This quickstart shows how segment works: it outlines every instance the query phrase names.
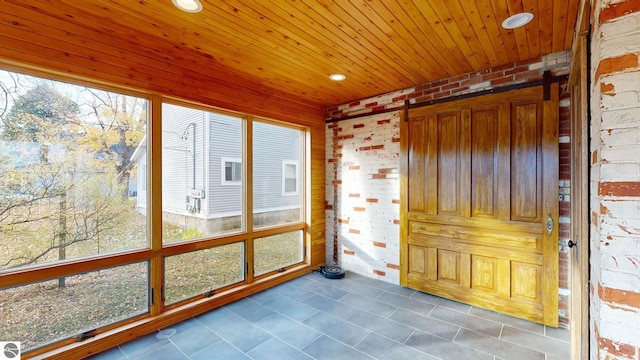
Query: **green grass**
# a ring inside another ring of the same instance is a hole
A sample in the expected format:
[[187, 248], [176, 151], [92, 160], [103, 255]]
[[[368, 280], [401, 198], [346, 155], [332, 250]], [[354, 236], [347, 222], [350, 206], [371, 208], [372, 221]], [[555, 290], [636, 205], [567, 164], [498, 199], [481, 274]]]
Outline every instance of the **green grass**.
[[[23, 349], [29, 350], [137, 315], [147, 313], [148, 309], [147, 287], [148, 271], [146, 262], [66, 277], [66, 288], [58, 288], [58, 279], [8, 289], [0, 290], [0, 312], [3, 316], [3, 325], [0, 329], [0, 339], [7, 341], [22, 341]], [[169, 257], [165, 264], [165, 290], [166, 304], [173, 303], [244, 280], [244, 243], [236, 243]], [[260, 275], [299, 262], [301, 249], [300, 233], [296, 231], [255, 240], [255, 274]], [[139, 217], [123, 239], [115, 235], [105, 234], [101, 239], [103, 250], [110, 248], [108, 239], [112, 238], [116, 242], [110, 247], [121, 249], [128, 242], [138, 243], [146, 237], [145, 217]], [[176, 231], [172, 225], [166, 225], [163, 230], [164, 236], [173, 241], [179, 240], [183, 231]], [[82, 256], [81, 248], [95, 255], [96, 244], [87, 243], [75, 248], [72, 253], [76, 256]]]

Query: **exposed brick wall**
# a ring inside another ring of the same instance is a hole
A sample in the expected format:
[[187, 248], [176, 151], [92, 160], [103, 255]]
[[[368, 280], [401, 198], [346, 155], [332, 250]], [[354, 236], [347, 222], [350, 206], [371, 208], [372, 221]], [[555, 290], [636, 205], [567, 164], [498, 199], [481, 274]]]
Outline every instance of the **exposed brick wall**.
[[333, 123], [327, 125], [327, 181], [326, 185], [327, 221], [327, 264], [334, 264], [334, 239], [338, 244], [335, 261], [347, 270], [399, 284], [399, 243], [398, 239], [399, 227], [399, 114], [395, 112]]
[[559, 326], [567, 328], [569, 325], [570, 311], [570, 275], [571, 253], [568, 248], [567, 243], [570, 238], [570, 183], [571, 177], [570, 166], [571, 160], [570, 149], [571, 145], [570, 140], [571, 129], [570, 108], [570, 95], [567, 82], [562, 82], [560, 94], [559, 113], [559, 217], [558, 223], [559, 235]]
[[334, 120], [344, 117], [369, 113], [402, 106], [405, 100], [409, 100], [411, 103], [422, 102], [486, 90], [498, 87], [542, 79], [543, 71], [550, 70], [553, 75], [568, 74], [570, 58], [570, 52], [559, 52], [525, 62], [512, 63], [502, 66], [481, 71], [468, 73], [451, 78], [439, 80], [421, 85], [384, 94], [371, 98], [353, 101], [349, 103], [331, 106], [327, 110], [327, 120]]
[[594, 359], [640, 359], [640, 114], [640, 0], [621, 1], [599, 0], [594, 3], [594, 21], [591, 47], [592, 53], [591, 126], [591, 181], [590, 186], [591, 208], [591, 270], [590, 278], [591, 354]]
[[[569, 52], [560, 52], [526, 62], [517, 63], [465, 74], [370, 98], [330, 107], [327, 112], [328, 120], [338, 120], [327, 124], [326, 148], [327, 170], [327, 262], [332, 264], [334, 235], [338, 244], [338, 262], [344, 269], [399, 284], [399, 183], [397, 175], [399, 167], [399, 116], [397, 112], [366, 116], [367, 114], [400, 106], [407, 100], [413, 103], [486, 90], [498, 87], [542, 79], [544, 70], [550, 70], [553, 75], [568, 74], [570, 58]], [[568, 326], [570, 295], [569, 272], [570, 254], [566, 245], [569, 238], [570, 138], [569, 98], [566, 81], [561, 86], [560, 113], [560, 167], [559, 270], [559, 318], [560, 326]], [[338, 119], [354, 115], [363, 115], [349, 120]], [[366, 199], [378, 200], [373, 202]]]

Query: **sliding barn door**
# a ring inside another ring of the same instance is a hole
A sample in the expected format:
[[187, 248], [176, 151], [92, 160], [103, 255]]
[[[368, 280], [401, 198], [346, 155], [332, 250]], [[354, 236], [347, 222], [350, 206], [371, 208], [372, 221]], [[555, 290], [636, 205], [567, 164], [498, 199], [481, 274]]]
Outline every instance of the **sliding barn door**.
[[403, 166], [401, 226], [401, 284], [411, 288], [551, 326], [557, 326], [558, 311], [558, 89], [556, 83], [550, 90], [550, 100], [544, 101], [542, 86], [411, 109], [403, 125], [401, 139]]

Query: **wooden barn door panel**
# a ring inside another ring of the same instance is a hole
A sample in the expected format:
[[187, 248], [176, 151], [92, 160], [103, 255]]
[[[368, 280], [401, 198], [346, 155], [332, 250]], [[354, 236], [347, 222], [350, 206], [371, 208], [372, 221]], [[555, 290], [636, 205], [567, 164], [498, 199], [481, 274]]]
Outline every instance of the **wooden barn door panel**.
[[404, 176], [401, 220], [406, 228], [402, 233], [401, 259], [406, 259], [402, 269], [401, 281], [404, 286], [557, 327], [557, 298], [558, 274], [557, 230], [547, 231], [545, 223], [549, 217], [557, 225], [557, 108], [557, 86], [553, 86], [552, 100], [543, 101], [541, 87], [526, 89], [412, 109], [402, 130], [401, 148], [407, 152], [402, 156], [407, 162], [402, 171]]

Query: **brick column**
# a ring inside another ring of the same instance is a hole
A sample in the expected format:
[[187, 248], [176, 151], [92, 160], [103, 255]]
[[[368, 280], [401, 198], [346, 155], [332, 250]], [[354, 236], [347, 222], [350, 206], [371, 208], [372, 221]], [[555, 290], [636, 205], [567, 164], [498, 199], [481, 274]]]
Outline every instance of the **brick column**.
[[599, 0], [594, 3], [594, 21], [591, 48], [592, 52], [591, 127], [591, 159], [592, 163], [590, 188], [591, 204], [591, 283], [591, 357], [599, 359], [640, 359], [640, 68], [639, 64], [640, 46], [640, 0], [623, 1]]

